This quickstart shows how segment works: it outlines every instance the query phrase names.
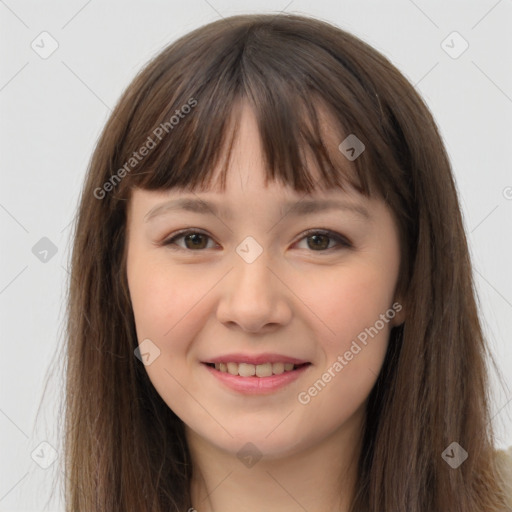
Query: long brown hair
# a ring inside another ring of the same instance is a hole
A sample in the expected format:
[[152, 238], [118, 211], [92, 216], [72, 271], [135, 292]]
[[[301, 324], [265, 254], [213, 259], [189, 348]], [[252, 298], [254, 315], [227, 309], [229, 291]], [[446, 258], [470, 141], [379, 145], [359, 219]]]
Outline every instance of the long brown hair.
[[[318, 187], [343, 187], [348, 178], [339, 166], [340, 150], [324, 143], [317, 115], [320, 105], [328, 110], [340, 142], [351, 133], [365, 144], [365, 149], [353, 163], [358, 189], [367, 196], [378, 195], [385, 199], [399, 227], [402, 258], [397, 292], [407, 309], [406, 323], [392, 329], [384, 365], [370, 396], [352, 512], [412, 512], [453, 511], [476, 512], [506, 510], [494, 455], [486, 360], [490, 356], [481, 329], [466, 237], [449, 160], [431, 113], [417, 92], [390, 61], [358, 38], [326, 22], [310, 17], [282, 14], [236, 15], [198, 28], [164, 49], [139, 73], [118, 102], [99, 139], [89, 167], [74, 228], [67, 324], [67, 365], [65, 433], [66, 511], [184, 511], [192, 506], [189, 488], [192, 468], [182, 422], [158, 395], [134, 351], [138, 345], [126, 276], [126, 214], [132, 188], [159, 190], [175, 188], [205, 190], [212, 185], [212, 171], [229, 151], [237, 122], [231, 123], [238, 100], [248, 101], [256, 114], [269, 178], [306, 193]], [[456, 470], [449, 466], [440, 454], [455, 440], [470, 454]], [[315, 182], [302, 157], [310, 150], [321, 174]], [[221, 175], [222, 191], [227, 163]]]

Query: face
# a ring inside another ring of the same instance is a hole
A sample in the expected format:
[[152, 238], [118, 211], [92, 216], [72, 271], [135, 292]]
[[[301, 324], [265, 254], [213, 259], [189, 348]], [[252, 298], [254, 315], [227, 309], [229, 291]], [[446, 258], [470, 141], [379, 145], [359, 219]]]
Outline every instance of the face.
[[[398, 233], [393, 217], [383, 201], [339, 189], [304, 196], [278, 183], [264, 184], [264, 169], [256, 122], [250, 109], [243, 109], [239, 136], [229, 168], [226, 192], [134, 191], [128, 211], [127, 276], [141, 352], [147, 354], [145, 366], [149, 378], [164, 401], [183, 421], [188, 432], [210, 445], [234, 454], [249, 441], [270, 458], [314, 447], [319, 442], [342, 433], [355, 419], [360, 420], [362, 411], [382, 365], [391, 327], [403, 321], [404, 310], [394, 294], [400, 264]], [[331, 209], [300, 211], [310, 201], [337, 203]], [[191, 202], [200, 200], [203, 207], [192, 211]], [[189, 208], [172, 201], [190, 199]]]

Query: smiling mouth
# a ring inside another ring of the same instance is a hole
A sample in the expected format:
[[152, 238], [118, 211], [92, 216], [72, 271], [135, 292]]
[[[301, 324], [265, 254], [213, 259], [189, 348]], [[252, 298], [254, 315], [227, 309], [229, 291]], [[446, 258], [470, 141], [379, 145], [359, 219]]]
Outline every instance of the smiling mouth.
[[276, 362], [278, 363], [265, 363], [256, 365], [247, 363], [242, 363], [230, 362], [224, 363], [203, 363], [208, 366], [222, 373], [227, 373], [234, 376], [247, 377], [270, 377], [274, 375], [279, 375], [297, 370], [312, 363], [308, 363], [299, 364]]

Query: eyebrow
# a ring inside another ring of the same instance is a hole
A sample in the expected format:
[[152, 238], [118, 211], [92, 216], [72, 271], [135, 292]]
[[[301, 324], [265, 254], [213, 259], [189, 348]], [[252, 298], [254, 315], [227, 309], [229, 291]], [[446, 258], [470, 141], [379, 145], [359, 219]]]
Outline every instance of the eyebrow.
[[[342, 210], [351, 211], [366, 219], [370, 220], [370, 215], [367, 209], [363, 205], [341, 200], [327, 199], [325, 200], [310, 200], [288, 201], [282, 204], [281, 211], [281, 215], [301, 216], [313, 213], [336, 210]], [[214, 215], [218, 217], [223, 217], [229, 220], [233, 218], [231, 211], [224, 207], [210, 201], [193, 198], [180, 198], [168, 201], [153, 208], [145, 215], [144, 222], [147, 222], [155, 217], [171, 211], [183, 210], [196, 213], [208, 215]]]

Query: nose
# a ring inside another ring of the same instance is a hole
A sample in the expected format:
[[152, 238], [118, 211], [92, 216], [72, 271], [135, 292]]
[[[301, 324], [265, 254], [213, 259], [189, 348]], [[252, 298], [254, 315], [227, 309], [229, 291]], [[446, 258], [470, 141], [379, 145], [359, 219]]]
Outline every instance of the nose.
[[254, 333], [274, 330], [284, 326], [290, 322], [292, 316], [291, 303], [291, 293], [284, 278], [272, 266], [272, 261], [267, 254], [266, 250], [256, 260], [249, 263], [237, 255], [233, 257], [234, 267], [222, 282], [221, 296], [217, 310], [217, 319], [230, 328], [237, 326], [244, 331]]

